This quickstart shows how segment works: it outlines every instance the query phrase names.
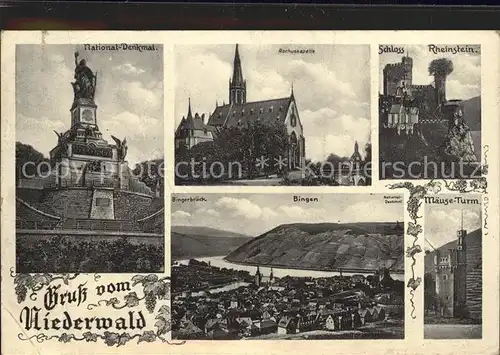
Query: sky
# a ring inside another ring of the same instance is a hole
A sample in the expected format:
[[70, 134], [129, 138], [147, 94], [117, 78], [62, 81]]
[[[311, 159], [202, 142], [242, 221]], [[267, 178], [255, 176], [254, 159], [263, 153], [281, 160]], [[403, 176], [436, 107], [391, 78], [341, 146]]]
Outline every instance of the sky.
[[[404, 220], [404, 208], [401, 194], [305, 194], [301, 197], [317, 197], [320, 202], [306, 203], [293, 202], [293, 194], [276, 194], [181, 194], [173, 195], [178, 199], [184, 199], [192, 197], [204, 197], [207, 201], [195, 202], [189, 202], [173, 201], [171, 207], [171, 223], [175, 226], [187, 225], [207, 227], [254, 236], [259, 235], [281, 224], [292, 223], [319, 223], [323, 222], [332, 223], [363, 222], [395, 222]], [[386, 196], [401, 196], [396, 203], [386, 203]]]
[[161, 45], [154, 51], [85, 51], [82, 45], [18, 45], [16, 49], [16, 141], [31, 145], [48, 157], [50, 150], [57, 145], [57, 137], [53, 131], [64, 132], [71, 127], [70, 108], [73, 101], [73, 90], [70, 83], [74, 81], [74, 53], [77, 49], [80, 55], [79, 59], [86, 59], [88, 65], [97, 76], [97, 84], [95, 102], [97, 106], [97, 123], [105, 139], [114, 144], [110, 134], [120, 139], [127, 138], [128, 148], [127, 160], [132, 168], [136, 162], [163, 157], [163, 50]]
[[[444, 58], [448, 58], [453, 62], [454, 68], [453, 72], [447, 77], [446, 86], [446, 95], [448, 100], [457, 99], [466, 100], [480, 95], [481, 63], [481, 55], [475, 54], [457, 53], [459, 54], [441, 53], [435, 54], [428, 49], [428, 45], [393, 45], [397, 47], [403, 47], [408, 50], [408, 54], [413, 60], [413, 76], [412, 83], [416, 85], [427, 85], [433, 83], [433, 77], [428, 74], [428, 67], [430, 62], [435, 59]], [[403, 55], [394, 53], [384, 53], [379, 56], [379, 62], [380, 92], [383, 93], [383, 70], [386, 64], [391, 63], [400, 63]], [[455, 45], [448, 45], [452, 47]]]
[[[481, 228], [482, 224], [481, 211], [481, 205], [471, 204], [464, 205], [455, 203], [446, 205], [440, 204], [431, 204], [427, 203], [425, 206], [425, 238], [436, 248], [456, 239], [456, 233], [461, 227], [462, 209], [463, 211], [464, 227], [469, 233]], [[478, 195], [467, 195], [466, 198], [482, 198]], [[427, 242], [424, 248], [431, 250]], [[446, 196], [446, 195], [438, 197], [454, 197], [454, 195]]]
[[[322, 161], [331, 153], [350, 157], [354, 150], [354, 144], [357, 139], [363, 155], [365, 143], [369, 140], [370, 130], [370, 76], [369, 45], [252, 45], [238, 44], [244, 78], [247, 83], [247, 102], [287, 97], [291, 94], [292, 83], [306, 142], [306, 158], [315, 161]], [[175, 113], [176, 127], [188, 110], [188, 101], [190, 96], [193, 112], [205, 113], [206, 121], [215, 108], [216, 101], [228, 103], [229, 89], [229, 79], [232, 75], [235, 45], [180, 45], [175, 47]], [[315, 54], [288, 54], [278, 53], [280, 49], [313, 49]]]

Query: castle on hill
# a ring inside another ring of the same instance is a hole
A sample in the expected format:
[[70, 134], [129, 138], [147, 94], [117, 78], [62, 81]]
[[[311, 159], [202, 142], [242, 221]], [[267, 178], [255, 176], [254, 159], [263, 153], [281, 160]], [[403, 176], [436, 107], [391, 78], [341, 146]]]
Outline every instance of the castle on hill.
[[399, 63], [391, 63], [386, 65], [383, 70], [383, 93], [379, 98], [380, 122], [381, 130], [403, 136], [425, 136], [426, 143], [440, 149], [443, 156], [449, 156], [467, 162], [474, 162], [478, 160], [475, 154], [473, 143], [469, 128], [465, 118], [461, 100], [448, 100], [446, 93], [446, 77], [453, 72], [453, 64], [451, 60], [444, 58], [432, 60], [428, 66], [429, 74], [434, 77], [433, 83], [426, 85], [414, 85], [413, 80], [413, 60], [410, 56], [404, 55]]
[[205, 123], [205, 115], [192, 114], [190, 101], [187, 116], [183, 117], [175, 132], [175, 147], [189, 149], [200, 143], [214, 140], [222, 128], [244, 127], [257, 122], [267, 125], [279, 124], [285, 127], [289, 140], [289, 146], [286, 157], [289, 170], [303, 165], [305, 161], [305, 141], [303, 128], [292, 87], [291, 94], [285, 97], [251, 102], [247, 102], [247, 83], [244, 79], [238, 45], [236, 45], [233, 66], [233, 73], [229, 81], [229, 102], [219, 105], [216, 101], [216, 108]]

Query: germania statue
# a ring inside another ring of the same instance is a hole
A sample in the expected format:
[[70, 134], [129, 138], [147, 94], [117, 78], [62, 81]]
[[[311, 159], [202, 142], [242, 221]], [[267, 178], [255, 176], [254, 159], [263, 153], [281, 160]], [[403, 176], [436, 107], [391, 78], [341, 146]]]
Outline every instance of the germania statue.
[[93, 100], [95, 93], [97, 77], [87, 65], [85, 59], [81, 59], [78, 63], [79, 54], [77, 50], [74, 55], [75, 57], [75, 72], [74, 77], [75, 81], [72, 84], [74, 90], [75, 100], [82, 98], [85, 99]]

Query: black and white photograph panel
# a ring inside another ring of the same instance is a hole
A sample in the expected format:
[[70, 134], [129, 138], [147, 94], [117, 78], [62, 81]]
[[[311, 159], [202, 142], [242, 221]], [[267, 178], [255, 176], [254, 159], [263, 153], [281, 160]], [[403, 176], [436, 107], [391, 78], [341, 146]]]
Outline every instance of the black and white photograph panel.
[[436, 178], [451, 179], [481, 178], [481, 45], [430, 45], [379, 45], [379, 75], [380, 79], [379, 98], [379, 168], [380, 179], [432, 179]]
[[176, 194], [172, 196], [171, 217], [172, 336], [176, 339], [207, 339], [211, 340], [266, 339], [404, 339], [404, 213], [403, 194], [321, 194], [300, 196], [289, 194]]
[[425, 239], [426, 243], [425, 254], [424, 297], [424, 338], [429, 339], [473, 339], [482, 337], [482, 219], [481, 196], [445, 195], [437, 197], [425, 197]]
[[362, 186], [371, 185], [370, 50], [368, 45], [265, 45], [236, 44], [232, 45], [176, 45], [175, 51], [175, 185], [233, 185], [272, 186], [285, 185]]
[[79, 45], [17, 45], [16, 51], [16, 273], [51, 272], [60, 273], [101, 272], [164, 272], [163, 85], [163, 45], [112, 44], [104, 45], [83, 44]]

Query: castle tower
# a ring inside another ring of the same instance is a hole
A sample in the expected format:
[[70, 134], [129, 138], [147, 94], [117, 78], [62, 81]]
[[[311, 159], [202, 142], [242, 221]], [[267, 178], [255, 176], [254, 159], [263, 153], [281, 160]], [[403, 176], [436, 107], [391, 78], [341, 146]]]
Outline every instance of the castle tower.
[[467, 275], [466, 272], [467, 261], [466, 252], [466, 238], [467, 232], [464, 228], [463, 221], [463, 211], [462, 209], [461, 228], [457, 232], [457, 242], [455, 270], [454, 280], [455, 280], [454, 286], [455, 300], [454, 310], [455, 310], [454, 314], [459, 315], [468, 316], [468, 311], [466, 307], [466, 287], [467, 289], [466, 282]]
[[435, 74], [434, 77], [435, 95], [436, 105], [439, 105], [446, 101], [446, 76], [444, 75]]
[[236, 45], [233, 68], [233, 73], [232, 78], [229, 82], [229, 104], [242, 104], [246, 103], [246, 82], [243, 78], [241, 63], [238, 48], [238, 43]]
[[407, 55], [402, 58], [402, 62], [404, 75], [403, 78], [407, 87], [411, 85], [412, 85], [412, 76], [413, 64], [413, 60], [412, 58], [408, 56], [408, 52]]

